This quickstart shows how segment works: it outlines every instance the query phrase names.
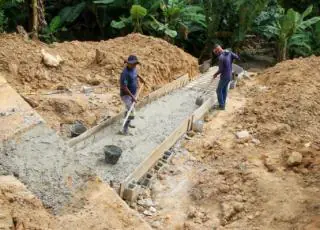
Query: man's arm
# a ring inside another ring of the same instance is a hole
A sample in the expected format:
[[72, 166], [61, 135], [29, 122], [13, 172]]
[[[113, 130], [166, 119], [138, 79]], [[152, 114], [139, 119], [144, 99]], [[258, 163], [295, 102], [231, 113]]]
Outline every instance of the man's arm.
[[239, 60], [240, 62], [240, 57], [236, 54], [232, 52], [231, 51], [232, 59], [233, 59]]

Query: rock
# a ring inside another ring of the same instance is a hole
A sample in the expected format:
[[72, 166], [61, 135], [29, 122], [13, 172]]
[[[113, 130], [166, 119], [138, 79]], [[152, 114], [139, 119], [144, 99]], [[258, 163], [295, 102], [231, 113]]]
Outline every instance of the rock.
[[142, 213], [147, 216], [152, 216], [153, 215], [150, 211], [146, 210]]
[[58, 67], [63, 60], [62, 59], [59, 55], [55, 56], [46, 52], [43, 48], [41, 51], [42, 57], [42, 59], [45, 65], [51, 67]]
[[251, 220], [255, 217], [253, 215], [249, 215], [247, 218], [250, 220]]
[[150, 207], [149, 211], [154, 214], [155, 213], [157, 212], [156, 208], [152, 207]]
[[151, 222], [151, 227], [152, 227], [156, 229], [160, 228], [161, 226], [161, 222], [160, 221], [156, 221], [152, 223]]
[[250, 135], [248, 131], [246, 130], [244, 130], [236, 133], [236, 137], [239, 139], [245, 139], [250, 137]]
[[254, 144], [257, 145], [261, 144], [260, 140], [254, 138], [250, 141]]
[[189, 131], [188, 133], [187, 131], [187, 135], [190, 137], [193, 137], [197, 134], [193, 131]]
[[302, 160], [302, 156], [301, 153], [297, 152], [292, 152], [287, 161], [287, 165], [291, 167], [291, 166], [295, 166], [301, 164]]
[[89, 94], [89, 93], [93, 92], [93, 88], [91, 87], [86, 86], [82, 86], [81, 91], [81, 92], [85, 94]]
[[201, 120], [200, 120], [193, 122], [193, 123], [192, 127], [193, 131], [201, 133], [203, 132], [204, 122]]
[[228, 185], [222, 184], [221, 184], [218, 189], [220, 191], [218, 192], [224, 193], [228, 193], [230, 191], [230, 187]]
[[274, 166], [274, 162], [269, 158], [265, 158], [263, 161], [264, 166], [266, 167], [269, 172], [273, 172], [276, 171], [276, 167]]
[[18, 75], [18, 72], [19, 68], [17, 64], [13, 63], [9, 63], [8, 66], [10, 73], [14, 75]]
[[244, 204], [239, 202], [236, 202], [233, 206], [233, 207], [236, 212], [240, 212], [244, 210]]
[[149, 198], [141, 200], [140, 200], [136, 203], [139, 203], [137, 204], [146, 208], [150, 208], [150, 207], [154, 206], [154, 205], [153, 201]]

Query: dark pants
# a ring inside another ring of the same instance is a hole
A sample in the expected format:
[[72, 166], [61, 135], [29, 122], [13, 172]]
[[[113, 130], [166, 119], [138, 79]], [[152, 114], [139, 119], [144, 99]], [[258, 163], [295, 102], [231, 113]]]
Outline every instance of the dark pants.
[[219, 105], [221, 108], [225, 108], [227, 96], [228, 91], [228, 87], [230, 80], [229, 78], [225, 79], [226, 78], [221, 78], [219, 81], [219, 83], [216, 91], [219, 104]]

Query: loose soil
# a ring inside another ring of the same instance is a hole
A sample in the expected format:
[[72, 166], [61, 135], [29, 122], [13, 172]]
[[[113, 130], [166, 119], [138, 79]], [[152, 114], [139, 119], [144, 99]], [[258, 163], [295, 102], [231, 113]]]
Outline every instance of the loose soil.
[[[115, 115], [122, 109], [118, 93], [118, 82], [119, 76], [124, 66], [124, 60], [131, 54], [136, 54], [142, 63], [139, 69], [140, 74], [145, 78], [147, 85], [144, 95], [181, 76], [187, 72], [191, 78], [198, 74], [198, 65], [197, 60], [177, 47], [170, 44], [163, 40], [138, 34], [134, 34], [106, 41], [94, 42], [84, 42], [74, 41], [47, 45], [37, 41], [25, 40], [20, 35], [2, 34], [0, 38], [0, 72], [5, 73], [8, 81], [45, 119], [56, 130], [60, 130], [60, 125], [72, 123], [76, 120], [81, 120], [90, 127], [96, 124], [99, 120]], [[62, 56], [63, 62], [57, 67], [47, 67], [42, 61], [41, 48], [50, 54]], [[83, 86], [91, 87], [94, 92], [85, 94], [81, 90]]]
[[146, 230], [151, 228], [118, 197], [113, 190], [95, 178], [91, 178], [81, 190], [77, 194], [73, 202], [65, 209], [64, 213], [58, 216], [54, 216], [44, 208], [40, 200], [27, 190], [25, 186], [19, 182], [16, 178], [9, 176], [0, 176], [0, 229], [17, 229], [21, 230], [34, 229], [58, 230], [69, 229], [93, 229], [97, 230], [104, 229], [139, 229]]
[[[170, 166], [161, 174], [151, 188], [139, 197], [138, 203], [131, 206], [143, 214], [154, 229], [263, 229], [267, 230], [274, 229], [302, 229], [311, 230], [320, 229], [320, 156], [319, 133], [320, 124], [319, 119], [319, 85], [320, 81], [319, 68], [320, 59], [315, 57], [304, 59], [298, 59], [281, 63], [274, 67], [263, 72], [253, 79], [242, 81], [239, 88], [232, 92], [226, 111], [210, 114], [205, 118], [206, 122], [205, 131], [201, 134], [190, 134], [188, 138], [177, 144], [173, 150], [177, 153]], [[150, 216], [145, 210], [150, 210], [140, 204], [142, 200], [152, 198], [153, 204], [157, 211]], [[235, 133], [244, 130], [249, 131], [250, 136], [243, 139], [237, 139]], [[295, 164], [289, 163], [288, 158], [298, 154], [303, 158], [295, 160]]]

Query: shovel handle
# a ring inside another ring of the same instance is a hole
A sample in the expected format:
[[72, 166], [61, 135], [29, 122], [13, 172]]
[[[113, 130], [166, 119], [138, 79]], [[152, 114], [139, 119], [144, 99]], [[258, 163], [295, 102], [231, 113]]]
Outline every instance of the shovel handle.
[[[124, 126], [128, 119], [130, 114], [134, 107], [136, 103], [137, 102], [133, 102], [128, 112], [127, 113], [127, 114], [124, 120], [122, 126], [122, 130], [124, 127]], [[142, 83], [140, 88], [139, 89], [138, 94], [137, 92], [136, 101], [138, 98], [140, 93], [141, 93], [144, 86], [144, 84]]]

